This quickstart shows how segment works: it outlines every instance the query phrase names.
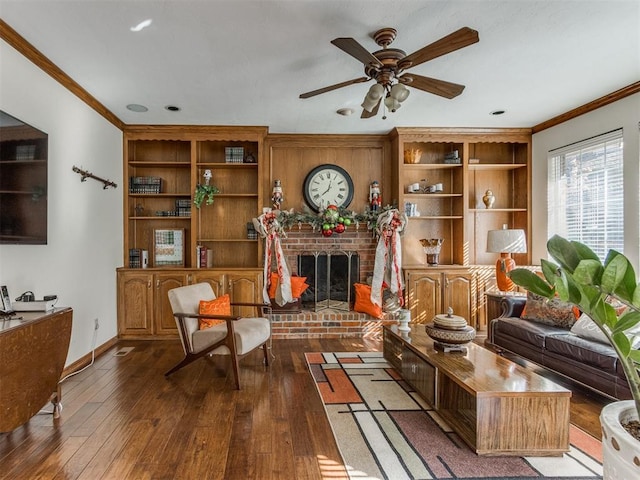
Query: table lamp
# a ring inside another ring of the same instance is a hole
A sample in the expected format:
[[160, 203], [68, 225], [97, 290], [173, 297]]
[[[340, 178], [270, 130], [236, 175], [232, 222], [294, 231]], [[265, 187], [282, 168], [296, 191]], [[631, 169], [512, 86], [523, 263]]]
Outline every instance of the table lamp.
[[506, 292], [515, 290], [515, 285], [506, 274], [515, 268], [516, 264], [514, 260], [511, 256], [512, 253], [526, 253], [527, 249], [525, 233], [523, 229], [508, 229], [506, 223], [501, 230], [488, 230], [487, 243], [487, 252], [492, 253], [500, 253], [500, 257], [497, 261], [496, 266], [496, 277], [498, 290]]

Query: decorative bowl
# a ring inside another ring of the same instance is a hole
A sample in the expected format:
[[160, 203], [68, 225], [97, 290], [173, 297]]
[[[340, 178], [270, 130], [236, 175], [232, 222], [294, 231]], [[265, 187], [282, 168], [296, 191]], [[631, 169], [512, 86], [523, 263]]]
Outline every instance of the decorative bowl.
[[474, 328], [468, 325], [462, 329], [453, 330], [438, 328], [433, 323], [425, 324], [426, 333], [435, 341], [447, 345], [462, 345], [470, 342], [476, 337], [476, 332]]

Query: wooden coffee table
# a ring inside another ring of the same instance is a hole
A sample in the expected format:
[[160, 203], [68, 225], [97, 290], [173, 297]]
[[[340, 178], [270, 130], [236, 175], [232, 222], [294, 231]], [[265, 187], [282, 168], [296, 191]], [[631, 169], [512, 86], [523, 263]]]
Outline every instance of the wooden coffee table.
[[476, 344], [467, 344], [467, 353], [444, 353], [434, 348], [433, 342], [426, 334], [423, 325], [415, 325], [408, 334], [400, 334], [396, 326], [384, 327], [384, 356], [400, 373], [434, 408], [437, 412], [478, 455], [560, 456], [569, 450], [569, 405], [572, 392], [527, 369]]

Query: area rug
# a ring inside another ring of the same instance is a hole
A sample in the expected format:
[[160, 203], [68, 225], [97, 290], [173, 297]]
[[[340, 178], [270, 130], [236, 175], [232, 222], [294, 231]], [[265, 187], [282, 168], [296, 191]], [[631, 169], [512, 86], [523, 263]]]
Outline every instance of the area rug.
[[524, 457], [516, 456], [484, 457], [476, 455], [421, 397], [410, 387], [384, 359], [381, 352], [351, 352], [347, 353], [306, 353], [306, 360], [325, 408], [339, 448], [350, 477], [358, 480], [369, 479], [401, 480], [406, 479], [574, 479], [602, 479], [602, 457], [600, 441], [572, 425], [570, 432], [571, 450], [561, 457]]

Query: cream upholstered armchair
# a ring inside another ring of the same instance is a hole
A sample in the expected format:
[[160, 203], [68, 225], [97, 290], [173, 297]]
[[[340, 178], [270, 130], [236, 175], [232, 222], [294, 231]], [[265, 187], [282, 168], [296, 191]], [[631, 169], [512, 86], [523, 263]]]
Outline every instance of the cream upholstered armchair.
[[[265, 365], [269, 364], [268, 344], [270, 339], [271, 331], [269, 319], [264, 317], [242, 317], [222, 315], [199, 315], [201, 300], [209, 301], [217, 299], [209, 283], [198, 283], [169, 290], [168, 295], [174, 317], [176, 321], [185, 356], [183, 360], [165, 374], [167, 376], [203, 356], [210, 354], [230, 355], [236, 388], [240, 390], [239, 371], [239, 360], [259, 347], [263, 348]], [[263, 316], [270, 311], [270, 305], [247, 303], [231, 303], [231, 306], [255, 306]], [[201, 330], [199, 326], [200, 319], [210, 319], [223, 320], [223, 323]]]

